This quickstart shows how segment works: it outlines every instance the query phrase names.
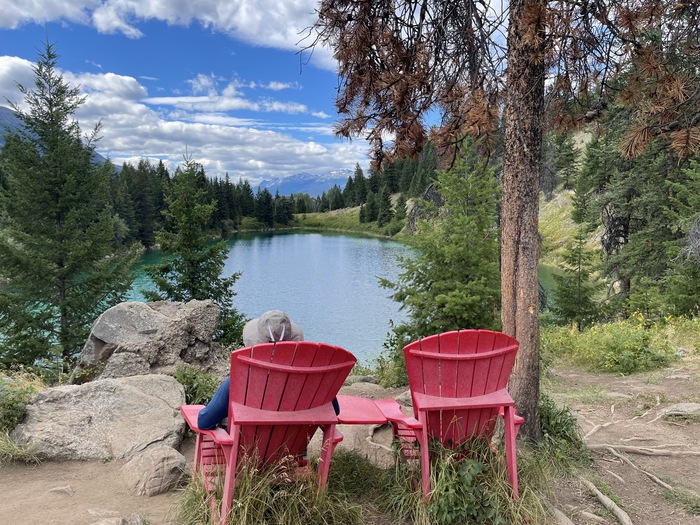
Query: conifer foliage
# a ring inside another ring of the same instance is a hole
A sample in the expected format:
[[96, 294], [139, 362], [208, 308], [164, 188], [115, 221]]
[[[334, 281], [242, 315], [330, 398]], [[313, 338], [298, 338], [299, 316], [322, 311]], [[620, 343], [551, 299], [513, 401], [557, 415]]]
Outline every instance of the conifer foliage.
[[206, 189], [201, 188], [198, 179], [202, 169], [191, 159], [186, 159], [184, 169], [178, 170], [172, 181], [171, 195], [167, 200], [168, 207], [163, 213], [167, 226], [157, 234], [156, 239], [164, 255], [162, 262], [147, 268], [147, 272], [154, 282], [157, 291], [143, 291], [145, 298], [151, 301], [166, 300], [186, 302], [194, 299], [199, 300], [212, 299], [221, 309], [221, 317], [215, 338], [223, 344], [239, 343], [242, 332], [243, 318], [233, 306], [234, 285], [241, 273], [234, 273], [228, 277], [221, 277], [228, 254], [228, 248], [225, 240], [213, 243], [207, 233], [207, 226], [217, 206], [217, 202], [208, 200]]
[[496, 220], [497, 190], [494, 170], [478, 157], [472, 146], [466, 146], [463, 154], [449, 171], [439, 173], [436, 185], [443, 204], [439, 207], [425, 200], [419, 205], [425, 208], [425, 216], [433, 218], [418, 220], [416, 234], [410, 241], [417, 250], [414, 256], [402, 259], [400, 263], [402, 271], [396, 284], [383, 279], [382, 285], [395, 291], [392, 298], [401, 303], [408, 313], [409, 319], [405, 326], [397, 327], [397, 333], [412, 339], [446, 331], [465, 328], [498, 328], [498, 312], [500, 291], [499, 270], [499, 240]]
[[12, 105], [23, 127], [8, 134], [0, 158], [5, 185], [0, 192], [5, 227], [0, 235], [0, 266], [3, 277], [9, 279], [10, 285], [0, 289], [0, 363], [35, 365], [42, 360], [60, 361], [65, 371], [86, 339], [91, 324], [102, 311], [122, 300], [133, 279], [133, 268], [138, 255], [136, 251], [116, 253], [114, 244], [117, 217], [109, 202], [109, 181], [114, 169], [110, 163], [94, 163], [94, 149], [99, 126], [87, 137], [82, 137], [79, 123], [71, 118], [84, 100], [79, 89], [68, 84], [57, 69], [58, 56], [52, 44], [47, 43], [34, 68], [34, 88], [18, 86], [28, 108], [25, 112], [17, 105]]

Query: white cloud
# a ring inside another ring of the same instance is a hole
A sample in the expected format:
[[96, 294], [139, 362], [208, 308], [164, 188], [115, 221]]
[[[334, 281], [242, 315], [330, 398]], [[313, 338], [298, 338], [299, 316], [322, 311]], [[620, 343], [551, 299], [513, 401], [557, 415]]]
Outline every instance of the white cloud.
[[[149, 97], [146, 89], [136, 78], [112, 73], [79, 74], [63, 71], [65, 79], [73, 85], [80, 84], [88, 98], [75, 114], [85, 132], [91, 130], [98, 121], [102, 123], [101, 138], [96, 151], [108, 157], [117, 165], [127, 162], [136, 163], [141, 158], [163, 160], [170, 170], [181, 164], [186, 152], [202, 164], [209, 176], [222, 177], [228, 172], [234, 181], [243, 176], [256, 185], [262, 178], [281, 177], [301, 172], [321, 173], [342, 167], [353, 168], [356, 163], [366, 164], [367, 145], [363, 141], [341, 142], [331, 138], [331, 126], [310, 121], [305, 123], [276, 122], [255, 118], [237, 118], [234, 111], [241, 109], [263, 112], [277, 111], [282, 117], [287, 112], [308, 114], [308, 109], [302, 104], [264, 100], [257, 102], [238, 96], [217, 96]], [[32, 62], [16, 57], [0, 56], [0, 102], [6, 97], [21, 104], [22, 98], [14, 80], [31, 87], [33, 83]], [[237, 93], [237, 89], [229, 83], [223, 92]]]
[[6, 99], [13, 103], [20, 104], [23, 102], [21, 94], [17, 88], [17, 83], [28, 87], [32, 87], [34, 75], [32, 71], [33, 62], [18, 57], [4, 56], [0, 56], [0, 105], [7, 105]]
[[[172, 25], [187, 25], [198, 23], [212, 30], [225, 33], [246, 42], [267, 47], [298, 51], [303, 45], [299, 43], [306, 35], [306, 30], [315, 20], [316, 0], [229, 0], [225, 2], [218, 0], [103, 0], [34, 0], [30, 2], [12, 2], [0, 11], [0, 27], [15, 28], [22, 24], [31, 22], [40, 23], [62, 20], [91, 25], [102, 33], [121, 33], [130, 38], [139, 38], [144, 35], [138, 26], [141, 21], [160, 20]], [[329, 49], [317, 48], [314, 53], [312, 61], [322, 67], [335, 71], [335, 63]]]
[[263, 86], [263, 87], [267, 89], [275, 91], [279, 91], [287, 89], [301, 89], [300, 85], [296, 82], [286, 82], [272, 81]]

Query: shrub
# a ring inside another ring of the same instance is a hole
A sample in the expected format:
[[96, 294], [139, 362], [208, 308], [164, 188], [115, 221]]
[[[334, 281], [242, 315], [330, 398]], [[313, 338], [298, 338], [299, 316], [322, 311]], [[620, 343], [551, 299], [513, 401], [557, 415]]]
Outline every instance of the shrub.
[[436, 443], [431, 450], [431, 496], [426, 504], [419, 481], [420, 473], [418, 466], [399, 460], [395, 469], [389, 473], [379, 495], [381, 507], [395, 517], [398, 522], [411, 522], [417, 525], [487, 524], [544, 523], [545, 512], [533, 488], [547, 478], [536, 465], [531, 467], [527, 473], [520, 469], [522, 476], [519, 483], [520, 500], [512, 499], [512, 490], [507, 480], [504, 450], [491, 448], [490, 443], [479, 440], [473, 440], [460, 450], [450, 450]]
[[568, 407], [561, 408], [557, 407], [553, 400], [545, 394], [540, 395], [540, 423], [543, 435], [542, 441], [538, 444], [539, 448], [545, 451], [553, 459], [566, 469], [568, 463], [580, 460], [587, 460], [589, 456], [576, 418]]
[[185, 392], [186, 404], [205, 404], [210, 401], [219, 384], [211, 375], [199, 369], [189, 366], [179, 366], [176, 370], [174, 376], [177, 381], [183, 385]]
[[11, 375], [7, 375], [0, 373], [0, 433], [5, 432], [10, 432], [23, 419], [26, 406], [30, 398], [36, 393], [44, 388], [42, 381], [36, 376], [23, 372], [19, 372]]
[[595, 370], [603, 372], [626, 374], [660, 368], [668, 365], [676, 356], [667, 338], [665, 328], [657, 324], [646, 326], [642, 317], [628, 320], [593, 326], [580, 332], [570, 328], [543, 328], [541, 334], [542, 354], [563, 357], [573, 363]]

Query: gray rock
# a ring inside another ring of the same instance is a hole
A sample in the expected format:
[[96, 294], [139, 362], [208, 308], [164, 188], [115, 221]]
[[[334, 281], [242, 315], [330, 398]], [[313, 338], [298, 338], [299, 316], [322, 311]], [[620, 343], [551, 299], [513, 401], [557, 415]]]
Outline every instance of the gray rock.
[[95, 322], [79, 357], [77, 365], [70, 377], [69, 383], [74, 384], [84, 383], [98, 378], [102, 379], [147, 374], [173, 374], [179, 365], [189, 364], [221, 377], [228, 373], [229, 352], [212, 340], [219, 318], [220, 308], [210, 300], [202, 301], [193, 300], [186, 303], [161, 301], [148, 303], [136, 302], [121, 303], [103, 312]]
[[371, 383], [376, 384], [377, 380], [374, 376], [364, 375], [349, 375], [346, 379], [344, 383], [345, 386], [351, 385], [355, 383]]
[[186, 466], [186, 460], [184, 456], [169, 446], [158, 446], [150, 448], [128, 461], [121, 469], [128, 488], [135, 494], [141, 496], [152, 496], [166, 492], [177, 486], [181, 479]]
[[144, 375], [125, 378], [100, 380], [80, 385], [68, 385], [50, 388], [34, 396], [27, 405], [25, 420], [12, 431], [12, 438], [21, 445], [32, 448], [49, 459], [62, 460], [84, 460], [118, 458], [129, 458], [153, 446], [162, 445], [179, 446], [185, 429], [185, 424], [178, 407], [185, 402], [183, 387], [173, 377], [162, 375]]
[[103, 518], [98, 521], [91, 524], [92, 525], [130, 525], [124, 518], [118, 517], [114, 517], [110, 518]]
[[399, 395], [396, 397], [396, 401], [403, 406], [412, 407], [412, 401], [411, 394], [410, 390], [408, 390], [403, 393]]

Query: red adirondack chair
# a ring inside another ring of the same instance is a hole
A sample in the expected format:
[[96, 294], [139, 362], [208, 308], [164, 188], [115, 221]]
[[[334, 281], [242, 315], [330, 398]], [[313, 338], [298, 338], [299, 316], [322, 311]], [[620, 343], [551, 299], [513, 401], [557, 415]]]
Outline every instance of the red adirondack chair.
[[491, 440], [498, 417], [503, 417], [505, 424], [505, 444], [508, 475], [514, 498], [518, 499], [518, 489], [515, 444], [518, 429], [524, 420], [516, 413], [513, 400], [506, 388], [519, 345], [518, 341], [502, 333], [484, 330], [460, 330], [430, 336], [406, 345], [404, 352], [415, 419], [404, 416], [395, 400], [382, 400], [375, 402], [394, 427], [394, 433], [400, 444], [400, 451], [406, 459], [419, 459], [422, 472], [422, 485], [426, 498], [430, 492], [430, 461], [428, 444], [435, 439], [447, 447], [454, 448], [475, 437]]
[[[303, 456], [310, 439], [318, 428], [323, 429], [323, 445], [318, 467], [319, 491], [325, 487], [332, 453], [342, 436], [335, 428], [338, 421], [332, 405], [333, 400], [356, 361], [354, 356], [342, 348], [321, 343], [284, 341], [243, 348], [231, 353], [228, 429], [201, 430], [197, 426], [197, 416], [203, 405], [183, 405], [181, 410], [188, 424], [196, 433], [194, 472], [202, 472], [210, 497], [213, 521], [224, 524], [229, 514], [237, 470], [243, 457], [255, 458], [264, 463], [269, 464], [290, 455], [296, 458], [300, 467], [307, 466]], [[223, 493], [220, 509], [217, 508], [214, 492], [223, 473]]]

